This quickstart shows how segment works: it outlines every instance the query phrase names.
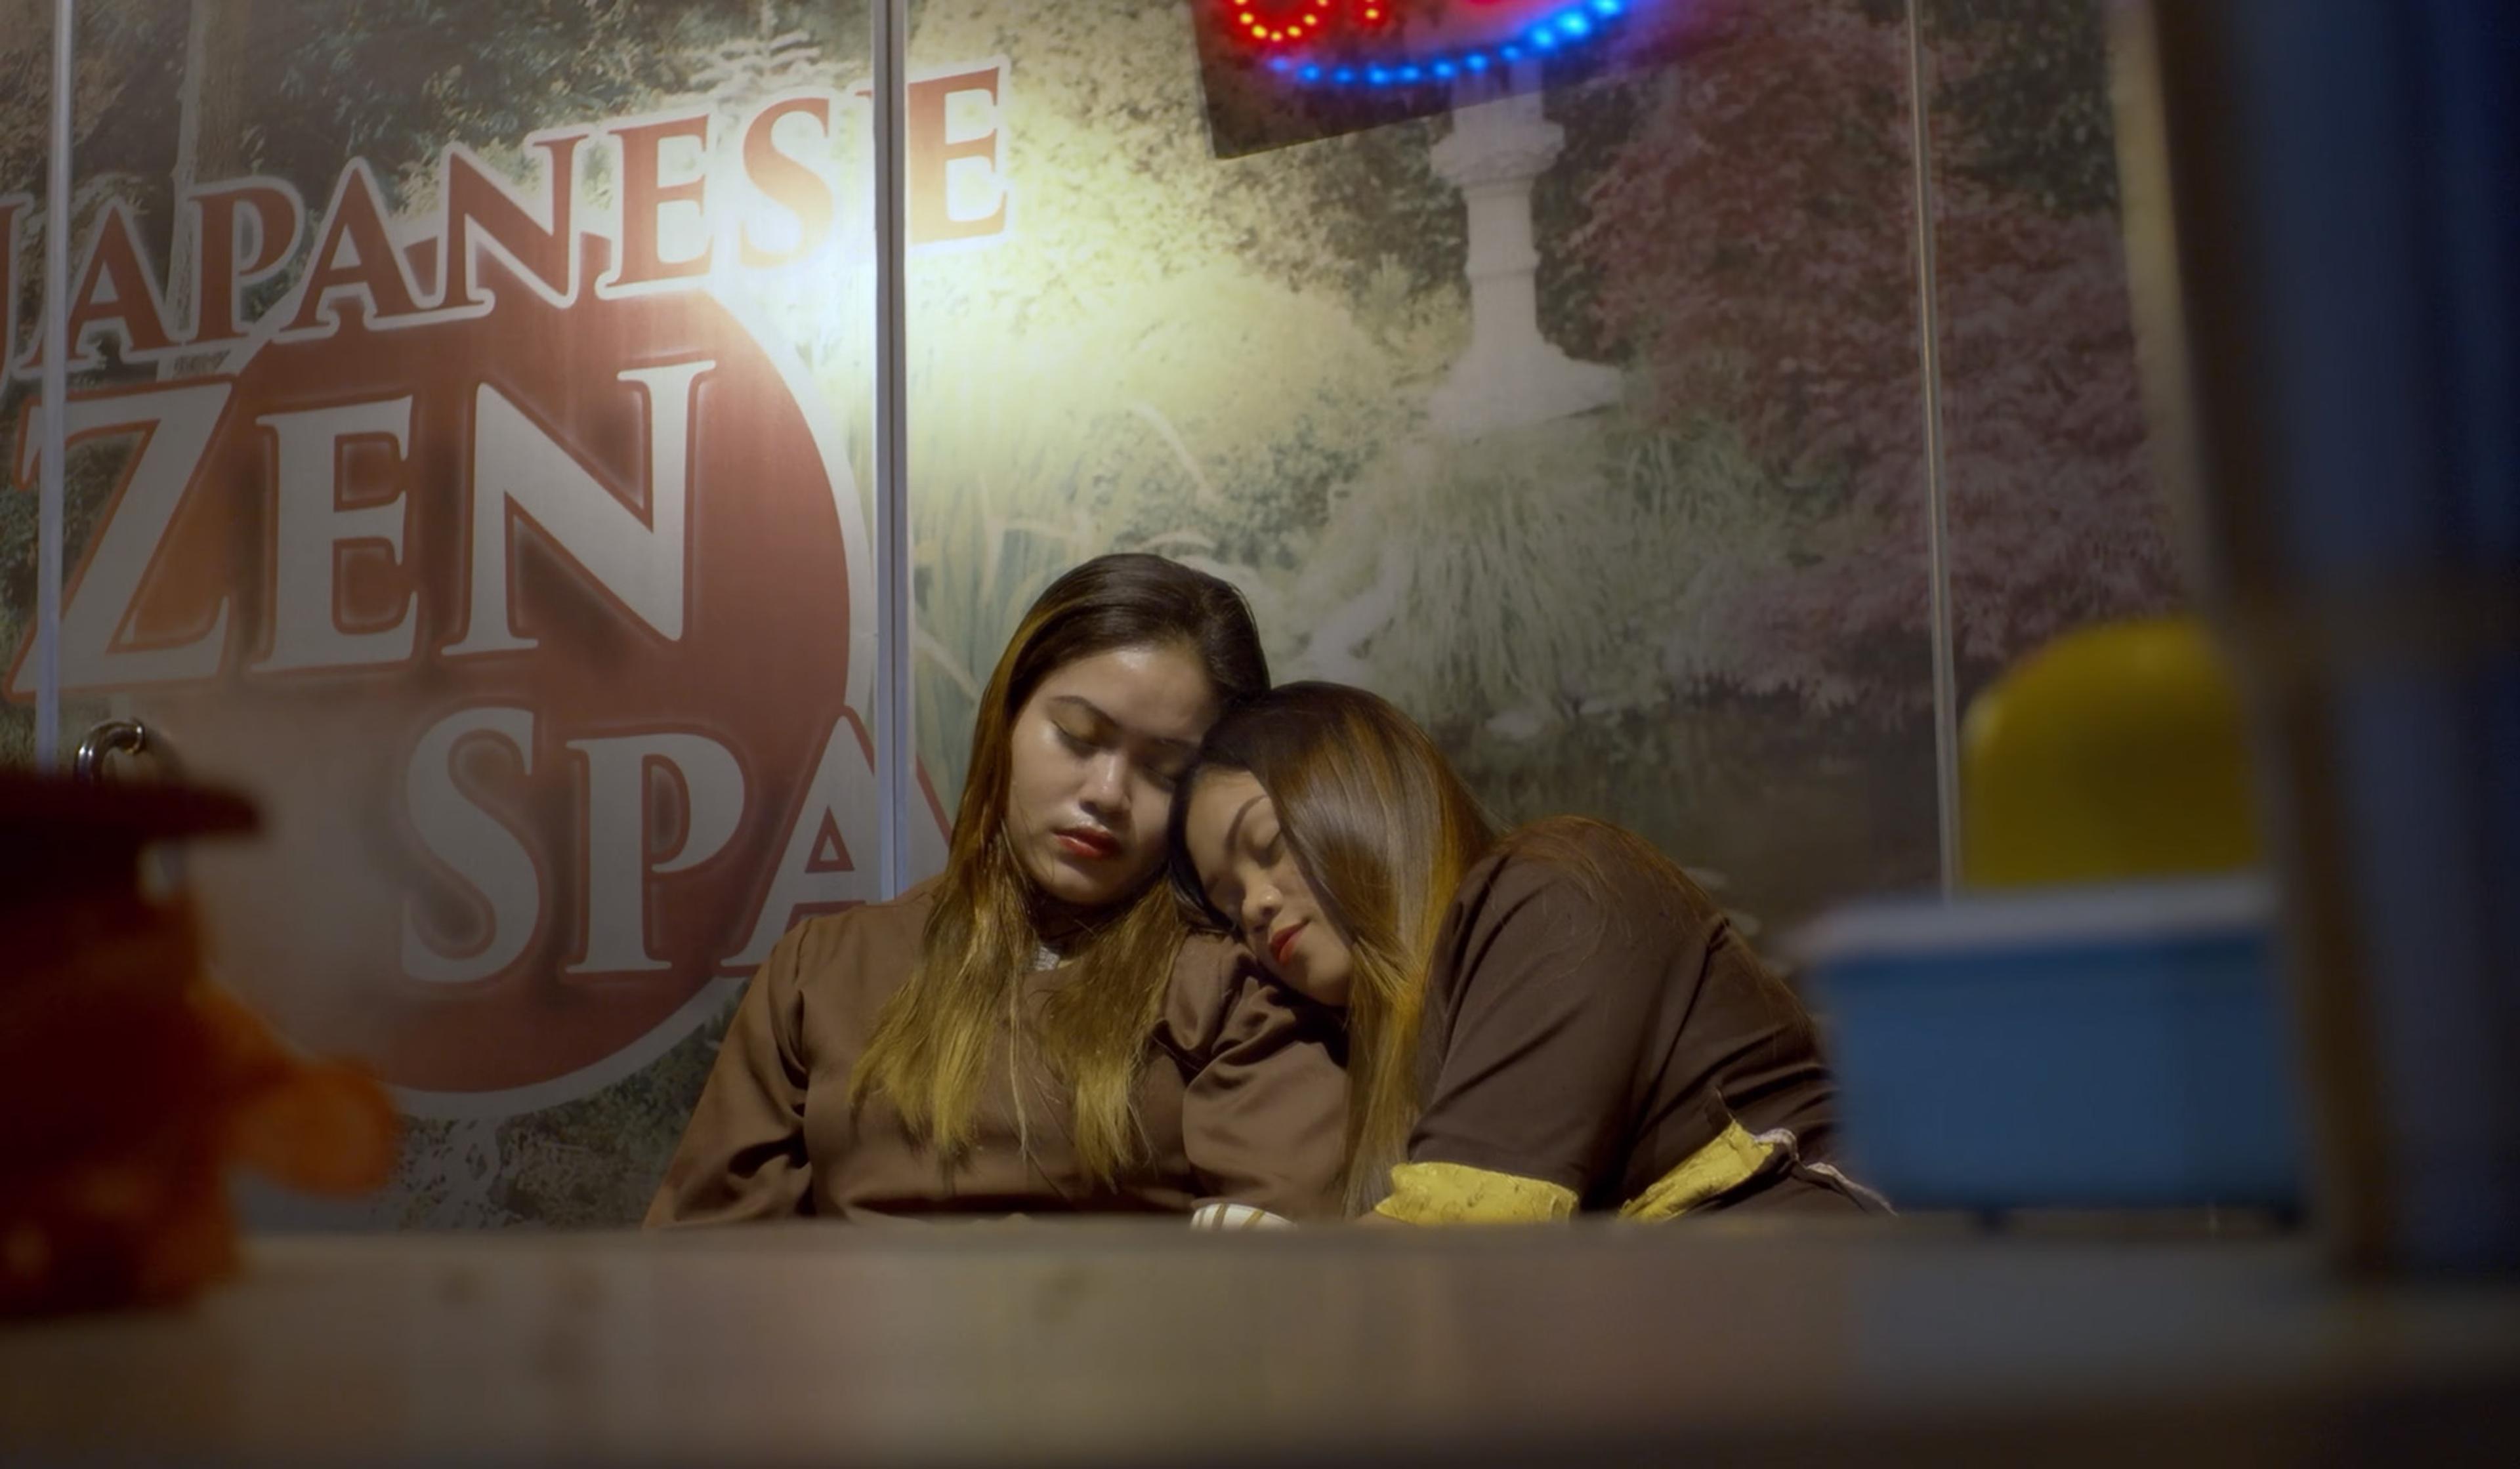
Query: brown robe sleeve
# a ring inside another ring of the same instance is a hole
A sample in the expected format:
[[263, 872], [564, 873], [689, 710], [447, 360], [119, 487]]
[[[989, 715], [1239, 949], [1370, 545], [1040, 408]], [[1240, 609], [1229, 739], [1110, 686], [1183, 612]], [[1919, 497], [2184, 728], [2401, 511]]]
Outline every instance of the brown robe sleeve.
[[1185, 948], [1175, 995], [1193, 985], [1223, 995], [1212, 1040], [1187, 1081], [1182, 1122], [1185, 1150], [1196, 1179], [1200, 1202], [1244, 1203], [1298, 1222], [1339, 1217], [1347, 1091], [1342, 1034], [1333, 1018], [1282, 995], [1233, 945], [1195, 938]]
[[810, 1215], [810, 1171], [803, 1129], [809, 1068], [800, 1053], [800, 978], [818, 946], [820, 922], [809, 922], [786, 934], [749, 983], [723, 1040], [705, 1088], [644, 1220], [649, 1228]]
[[[1419, 1056], [1424, 1105], [1409, 1145], [1409, 1162], [1455, 1164], [1552, 1184], [1580, 1197], [1617, 1168], [1634, 1118], [1643, 1048], [1672, 1030], [1665, 1017], [1686, 1012], [1694, 996], [1671, 982], [1700, 965], [1672, 962], [1671, 943], [1704, 949], [1708, 924], [1683, 922], [1661, 945], [1638, 945], [1642, 924], [1616, 909], [1616, 890], [1586, 879], [1564, 863], [1532, 856], [1501, 862], [1464, 888], [1439, 941]], [[1665, 922], [1694, 915], [1653, 914]]]

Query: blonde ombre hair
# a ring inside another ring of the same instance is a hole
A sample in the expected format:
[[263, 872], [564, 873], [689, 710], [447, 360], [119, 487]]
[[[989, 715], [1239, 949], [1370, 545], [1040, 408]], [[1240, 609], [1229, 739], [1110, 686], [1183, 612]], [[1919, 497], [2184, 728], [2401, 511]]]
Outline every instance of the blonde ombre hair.
[[1369, 691], [1325, 682], [1283, 686], [1231, 713], [1211, 729], [1174, 809], [1171, 850], [1175, 890], [1198, 913], [1231, 931], [1233, 921], [1209, 908], [1181, 837], [1188, 805], [1199, 778], [1223, 770], [1252, 775], [1271, 799], [1285, 841], [1324, 911], [1351, 951], [1346, 1195], [1351, 1214], [1363, 1214], [1381, 1198], [1391, 1166], [1403, 1161], [1418, 1108], [1417, 1046], [1428, 974], [1444, 916], [1465, 873], [1498, 841], [1494, 825], [1431, 739], [1395, 706]]
[[[1202, 777], [1222, 771], [1249, 774], [1270, 798], [1284, 841], [1323, 911], [1352, 953], [1348, 1006], [1350, 1098], [1345, 1194], [1350, 1214], [1368, 1213], [1386, 1193], [1391, 1166], [1403, 1162], [1421, 1104], [1417, 1053], [1425, 995], [1444, 923], [1465, 876], [1482, 859], [1508, 848], [1562, 868], [1599, 903], [1606, 927], [1590, 935], [1591, 946], [1626, 941], [1650, 914], [1624, 913], [1613, 894], [1642, 884], [1668, 911], [1710, 902], [1678, 866], [1643, 838], [1609, 824], [1581, 817], [1552, 817], [1501, 834], [1432, 739], [1399, 709], [1370, 691], [1330, 683], [1296, 683], [1244, 703], [1212, 728], [1175, 804], [1169, 855], [1175, 895], [1206, 922], [1232, 932], [1235, 920], [1210, 907], [1183, 837], [1189, 805]], [[1798, 1015], [1800, 1003], [1762, 968], [1767, 994]]]
[[1053, 582], [1024, 616], [979, 698], [969, 770], [913, 975], [886, 1002], [849, 1084], [852, 1108], [881, 1094], [949, 1167], [971, 1147], [987, 1062], [994, 1046], [1032, 1046], [1067, 1091], [1076, 1157], [1091, 1177], [1109, 1184], [1146, 1150], [1134, 1098], [1187, 924], [1153, 873], [1142, 892], [1098, 915], [1069, 962], [1075, 972], [1047, 999], [1036, 1024], [1027, 1024], [1015, 1002], [1043, 940], [1034, 923], [1036, 892], [1007, 835], [1014, 721], [1045, 679], [1073, 661], [1125, 647], [1177, 646], [1194, 655], [1222, 706], [1230, 708], [1268, 688], [1267, 663], [1246, 602], [1229, 583], [1157, 556], [1120, 553], [1091, 559]]

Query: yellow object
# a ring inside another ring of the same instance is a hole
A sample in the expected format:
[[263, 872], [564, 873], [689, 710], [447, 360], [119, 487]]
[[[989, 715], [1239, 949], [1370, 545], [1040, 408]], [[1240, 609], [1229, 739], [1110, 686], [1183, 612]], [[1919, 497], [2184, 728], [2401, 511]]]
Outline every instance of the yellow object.
[[2189, 620], [2155, 620], [2094, 627], [2059, 638], [1974, 699], [1963, 728], [1962, 875], [1972, 886], [2002, 887], [2221, 871], [2253, 867], [2260, 855], [2241, 715], [2235, 691], [2202, 627]]
[[1391, 1169], [1392, 1191], [1373, 1212], [1386, 1218], [1413, 1224], [1505, 1224], [1553, 1223], [1568, 1220], [1577, 1209], [1578, 1195], [1561, 1185], [1509, 1174], [1452, 1163], [1405, 1163]]
[[[1387, 1219], [1414, 1224], [1532, 1224], [1564, 1222], [1577, 1212], [1579, 1197], [1563, 1185], [1466, 1165], [1432, 1162], [1398, 1165], [1392, 1171], [1392, 1191], [1373, 1212]], [[1767, 1171], [1778, 1159], [1778, 1143], [1752, 1135], [1735, 1121], [1723, 1134], [1682, 1161], [1620, 1210], [1625, 1219], [1649, 1222], [1673, 1219], [1733, 1190]]]
[[1752, 1136], [1736, 1120], [1712, 1141], [1693, 1152], [1620, 1209], [1623, 1217], [1638, 1221], [1657, 1221], [1675, 1218], [1733, 1190], [1764, 1173], [1777, 1158], [1778, 1144]]

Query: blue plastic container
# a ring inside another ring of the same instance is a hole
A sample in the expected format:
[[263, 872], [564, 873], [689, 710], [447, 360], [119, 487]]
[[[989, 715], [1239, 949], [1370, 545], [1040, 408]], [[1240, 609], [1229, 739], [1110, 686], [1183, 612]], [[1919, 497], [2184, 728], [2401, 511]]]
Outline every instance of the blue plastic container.
[[2251, 877], [1866, 904], [1822, 918], [1796, 943], [1828, 1026], [1840, 1087], [1842, 1134], [1851, 1170], [1906, 1209], [2298, 1207], [2305, 1189], [2291, 1026], [2271, 943], [2272, 890]]

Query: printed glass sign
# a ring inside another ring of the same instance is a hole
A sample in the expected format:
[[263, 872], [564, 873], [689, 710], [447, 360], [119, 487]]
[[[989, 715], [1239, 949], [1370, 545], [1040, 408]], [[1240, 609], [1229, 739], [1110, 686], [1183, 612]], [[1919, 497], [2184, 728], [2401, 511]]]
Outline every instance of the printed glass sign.
[[[847, 431], [800, 352], [790, 275], [832, 272], [843, 246], [837, 150], [861, 104], [828, 89], [542, 128], [505, 164], [449, 142], [418, 188], [353, 156], [317, 192], [262, 174], [201, 181], [181, 200], [199, 249], [164, 261], [132, 207], [112, 200], [81, 234], [68, 324], [76, 390], [66, 423], [71, 475], [112, 480], [67, 581], [61, 684], [171, 730], [190, 768], [256, 793], [269, 828], [260, 842], [202, 849], [193, 867], [226, 979], [312, 1050], [370, 1058], [415, 1113], [500, 1116], [571, 1099], [639, 1070], [704, 1021], [798, 918], [875, 897], [874, 774], [866, 723], [875, 636], [869, 546]], [[13, 477], [34, 483], [41, 407], [23, 400]], [[922, 866], [941, 852], [941, 813], [931, 805], [916, 838]], [[32, 694], [30, 639], [7, 669], [11, 698]], [[961, 88], [989, 93], [995, 72], [963, 68]], [[932, 135], [916, 151], [922, 174], [940, 173]]]

